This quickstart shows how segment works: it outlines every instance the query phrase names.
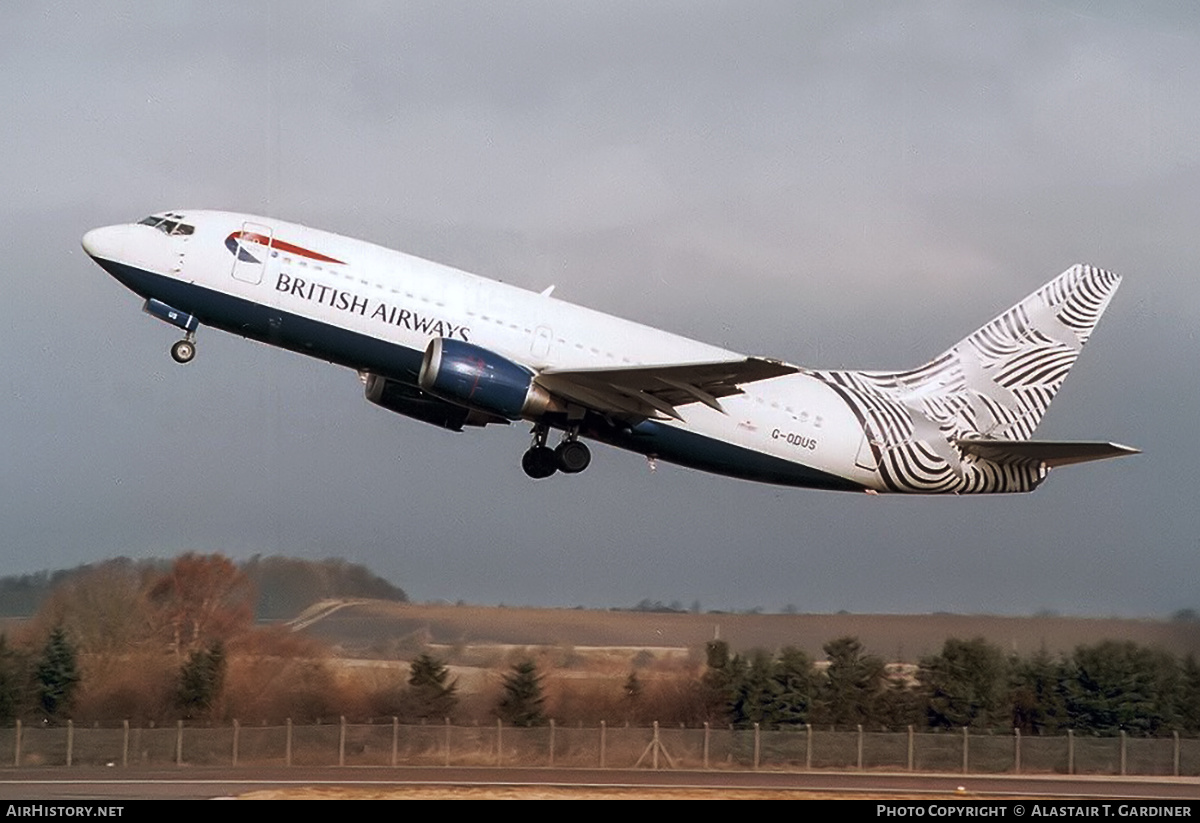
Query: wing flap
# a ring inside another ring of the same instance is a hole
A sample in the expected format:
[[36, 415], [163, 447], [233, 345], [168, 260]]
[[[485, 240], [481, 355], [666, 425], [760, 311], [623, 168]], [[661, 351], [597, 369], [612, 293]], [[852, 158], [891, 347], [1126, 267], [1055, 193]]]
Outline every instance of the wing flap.
[[1111, 442], [1097, 441], [1068, 441], [1004, 440], [973, 438], [959, 438], [954, 441], [965, 453], [1000, 463], [1040, 462], [1050, 468], [1092, 461], [1138, 454], [1140, 450]]
[[677, 407], [698, 402], [724, 413], [718, 399], [743, 393], [741, 385], [795, 373], [800, 369], [774, 360], [752, 357], [734, 361], [646, 366], [611, 369], [545, 370], [535, 378], [537, 383], [555, 395], [607, 414], [659, 419], [680, 418]]

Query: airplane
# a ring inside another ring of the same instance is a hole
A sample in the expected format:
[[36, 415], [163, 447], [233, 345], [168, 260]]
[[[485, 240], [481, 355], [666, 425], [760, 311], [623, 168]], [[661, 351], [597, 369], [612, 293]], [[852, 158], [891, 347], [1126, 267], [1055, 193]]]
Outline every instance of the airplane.
[[[1120, 284], [1119, 275], [1086, 265], [1075, 265], [923, 366], [903, 371], [819, 370], [736, 353], [558, 300], [550, 292], [528, 291], [362, 241], [273, 219], [227, 211], [163, 211], [135, 223], [97, 228], [83, 235], [82, 248], [111, 276], [144, 299], [145, 312], [184, 331], [170, 353], [181, 365], [195, 358], [197, 328], [208, 326], [357, 370], [368, 400], [386, 409], [449, 430], [523, 421], [532, 424], [531, 443], [520, 462], [532, 479], [583, 472], [591, 462], [589, 439], [642, 454], [654, 469], [658, 460], [731, 477], [787, 486], [871, 493], [956, 494], [1030, 492], [1058, 466], [1139, 453], [1117, 443], [1034, 440], [1036, 427]], [[562, 431], [560, 443], [550, 446], [550, 430]]]

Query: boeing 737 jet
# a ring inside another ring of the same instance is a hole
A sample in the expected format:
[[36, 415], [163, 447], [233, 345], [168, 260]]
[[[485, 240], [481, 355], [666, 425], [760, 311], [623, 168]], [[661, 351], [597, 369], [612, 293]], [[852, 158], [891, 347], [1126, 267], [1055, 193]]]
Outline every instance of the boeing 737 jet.
[[[1120, 284], [1117, 274], [1077, 264], [928, 363], [906, 371], [819, 370], [735, 353], [558, 300], [550, 292], [532, 292], [357, 240], [264, 217], [213, 211], [169, 211], [133, 223], [96, 229], [83, 236], [83, 248], [102, 268], [144, 300], [144, 311], [184, 331], [170, 352], [179, 364], [193, 360], [197, 328], [209, 326], [355, 369], [365, 382], [367, 400], [392, 411], [450, 430], [523, 421], [532, 424], [532, 442], [520, 462], [533, 479], [584, 471], [591, 461], [587, 438], [684, 466], [748, 480], [819, 489], [911, 493], [991, 493], [1032, 491], [1054, 467], [1137, 452], [1113, 443], [1033, 440], [1031, 436]], [[563, 432], [551, 447], [551, 430]]]

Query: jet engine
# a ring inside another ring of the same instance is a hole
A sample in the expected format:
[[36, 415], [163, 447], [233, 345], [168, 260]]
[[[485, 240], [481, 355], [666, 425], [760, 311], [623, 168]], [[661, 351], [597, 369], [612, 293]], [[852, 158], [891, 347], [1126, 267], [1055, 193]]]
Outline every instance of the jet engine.
[[543, 413], [557, 409], [554, 400], [546, 390], [534, 383], [534, 372], [489, 350], [466, 342], [445, 338], [435, 338], [430, 342], [423, 359], [418, 381], [421, 389], [445, 401], [510, 420], [540, 417]]
[[412, 385], [369, 373], [365, 375], [365, 396], [368, 401], [391, 411], [454, 431], [462, 431], [464, 426], [484, 426], [489, 423], [502, 423], [507, 425], [509, 420], [486, 414], [441, 400]]

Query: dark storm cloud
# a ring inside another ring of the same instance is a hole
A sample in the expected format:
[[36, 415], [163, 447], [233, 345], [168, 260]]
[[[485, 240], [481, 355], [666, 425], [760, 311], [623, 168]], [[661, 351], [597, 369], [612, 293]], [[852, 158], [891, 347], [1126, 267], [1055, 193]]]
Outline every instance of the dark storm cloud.
[[[1200, 605], [1191, 474], [1200, 454], [1190, 433], [1197, 404], [1195, 239], [1200, 79], [1197, 16], [1191, 5], [1005, 4], [591, 4], [495, 4], [21, 5], [0, 12], [1, 185], [0, 228], [10, 286], [0, 316], [8, 330], [0, 422], [9, 433], [1, 510], [9, 571], [184, 549], [344, 555], [388, 573], [417, 596], [492, 602], [603, 605], [672, 598], [714, 606], [825, 609], [1159, 613]], [[366, 405], [353, 373], [203, 330], [198, 361], [180, 370], [165, 356], [173, 331], [138, 313], [137, 302], [84, 258], [77, 241], [85, 229], [177, 205], [239, 209], [312, 223], [538, 289], [555, 282], [562, 297], [733, 348], [819, 366], [908, 367], [931, 357], [1077, 260], [1126, 273], [1126, 282], [1044, 424], [1044, 437], [1113, 438], [1146, 448], [1144, 457], [1056, 473], [1035, 496], [978, 500], [880, 500], [761, 487], [664, 466], [652, 475], [639, 458], [601, 448], [587, 474], [557, 482], [528, 484], [516, 466], [525, 428], [450, 435]]]

